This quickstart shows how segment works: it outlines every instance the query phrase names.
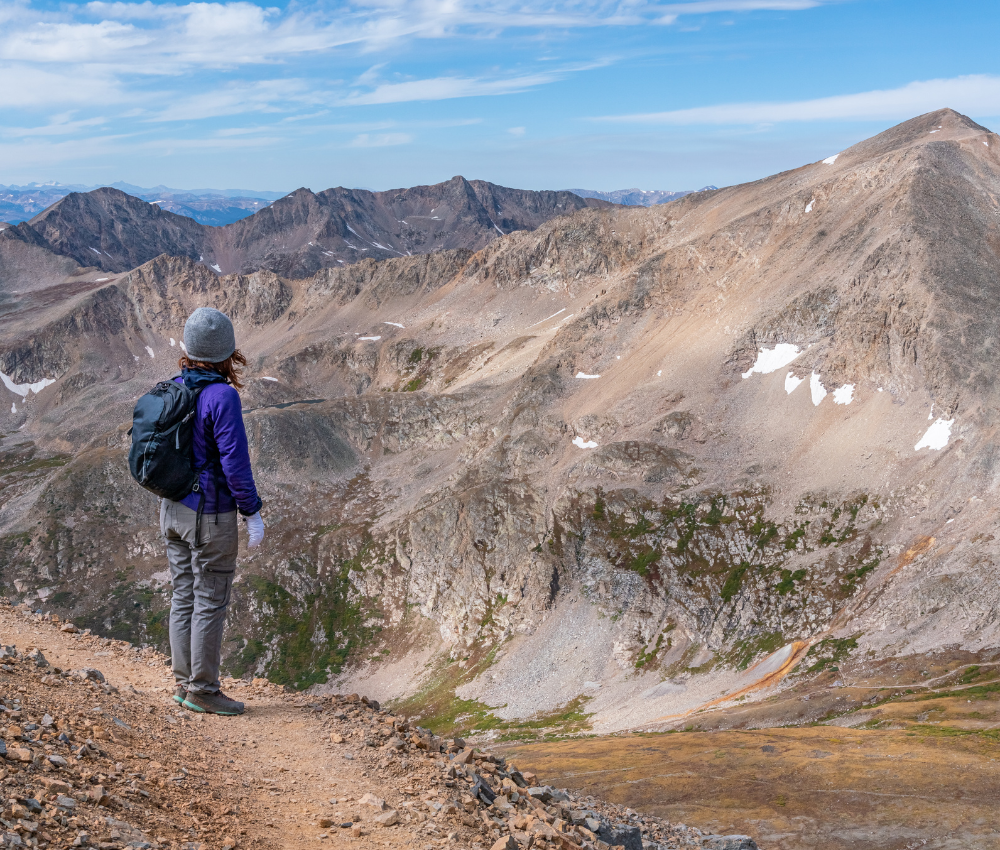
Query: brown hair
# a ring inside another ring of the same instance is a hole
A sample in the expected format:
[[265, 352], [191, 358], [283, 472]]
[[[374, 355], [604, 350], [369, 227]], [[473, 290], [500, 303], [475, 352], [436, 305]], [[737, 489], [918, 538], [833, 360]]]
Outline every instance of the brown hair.
[[243, 388], [241, 377], [242, 370], [247, 364], [247, 358], [237, 349], [224, 361], [217, 363], [210, 363], [191, 359], [185, 355], [179, 359], [178, 364], [180, 368], [203, 368], [213, 370], [222, 375], [237, 391]]

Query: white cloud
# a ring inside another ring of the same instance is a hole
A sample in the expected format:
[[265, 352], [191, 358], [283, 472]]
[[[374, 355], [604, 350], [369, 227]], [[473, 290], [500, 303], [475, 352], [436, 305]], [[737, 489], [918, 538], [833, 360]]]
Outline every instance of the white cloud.
[[73, 121], [70, 114], [52, 116], [48, 124], [37, 127], [12, 127], [0, 128], [0, 135], [12, 138], [69, 135], [98, 126], [106, 124], [108, 119], [97, 117]]
[[363, 133], [358, 135], [350, 142], [349, 147], [357, 147], [362, 148], [396, 146], [410, 143], [413, 139], [412, 135], [405, 133], [395, 133], [373, 134]]
[[0, 107], [23, 108], [42, 108], [65, 105], [105, 106], [126, 100], [120, 83], [103, 69], [84, 68], [54, 71], [30, 67], [21, 63], [5, 64], [0, 62]]
[[395, 83], [383, 83], [370, 92], [354, 92], [340, 99], [339, 105], [361, 105], [384, 104], [428, 100], [440, 100], [476, 96], [510, 94], [553, 82], [562, 76], [556, 73], [540, 73], [507, 79], [487, 80], [479, 78], [441, 77]]
[[522, 126], [514, 127], [508, 128], [507, 132], [512, 135], [519, 137], [525, 135], [526, 131], [526, 128]]
[[899, 88], [791, 102], [758, 102], [725, 104], [662, 112], [600, 117], [594, 120], [676, 125], [715, 124], [761, 124], [800, 121], [886, 119], [906, 118], [945, 107], [977, 115], [1000, 115], [1000, 77], [988, 75], [970, 75], [955, 78], [913, 82]]
[[288, 110], [293, 104], [297, 107], [305, 103], [317, 103], [316, 96], [310, 93], [307, 84], [301, 80], [269, 80], [246, 84], [234, 84], [176, 101], [152, 117], [156, 121], [193, 120], [254, 112], [278, 112]]
[[38, 63], [91, 63], [105, 61], [116, 54], [147, 46], [152, 40], [152, 36], [130, 25], [108, 20], [93, 24], [85, 23], [54, 23], [38, 22], [19, 31], [9, 32], [7, 36], [0, 39], [0, 58]]
[[819, 6], [827, 0], [694, 0], [694, 2], [667, 4], [659, 7], [666, 12], [679, 15], [686, 14], [701, 14], [735, 12], [768, 11], [795, 11], [811, 9]]
[[[698, 0], [686, 3], [661, 4], [639, 0], [566, 0], [560, 3], [458, 0], [355, 0], [354, 4], [309, 12], [261, 7], [249, 2], [201, 2], [157, 3], [93, 2], [80, 6], [64, 6], [61, 12], [42, 12], [23, 2], [0, 10], [0, 59], [45, 63], [93, 63], [130, 73], [175, 74], [187, 67], [228, 67], [284, 61], [293, 56], [351, 45], [375, 49], [406, 38], [454, 38], [476, 31], [491, 34], [510, 29], [563, 29], [671, 24], [682, 15], [763, 10], [789, 11], [812, 8], [828, 0]], [[378, 64], [358, 79], [364, 85], [378, 69]]]

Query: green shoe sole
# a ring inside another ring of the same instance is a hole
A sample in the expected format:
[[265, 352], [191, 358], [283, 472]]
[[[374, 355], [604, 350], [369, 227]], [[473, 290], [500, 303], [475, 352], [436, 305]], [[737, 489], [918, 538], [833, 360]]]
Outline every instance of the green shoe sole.
[[240, 712], [216, 710], [210, 712], [186, 699], [181, 704], [186, 709], [200, 713], [211, 713], [220, 716], [240, 716]]

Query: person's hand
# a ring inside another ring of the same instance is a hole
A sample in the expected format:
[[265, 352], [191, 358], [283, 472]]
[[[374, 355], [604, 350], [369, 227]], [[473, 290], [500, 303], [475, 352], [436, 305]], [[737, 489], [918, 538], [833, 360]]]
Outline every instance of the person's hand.
[[264, 525], [260, 512], [246, 518], [247, 527], [249, 535], [249, 547], [252, 549], [258, 547], [261, 543], [264, 537]]

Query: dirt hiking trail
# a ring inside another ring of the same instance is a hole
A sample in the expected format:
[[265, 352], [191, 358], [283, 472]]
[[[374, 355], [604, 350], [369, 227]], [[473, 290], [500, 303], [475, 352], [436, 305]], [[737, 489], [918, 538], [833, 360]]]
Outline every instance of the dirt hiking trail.
[[238, 848], [464, 848], [593, 850], [698, 847], [720, 850], [755, 850], [756, 844], [747, 836], [709, 836], [588, 797], [582, 799], [538, 783], [536, 776], [458, 739], [444, 741], [358, 695], [321, 697], [289, 693], [265, 680], [223, 682], [224, 691], [248, 705], [242, 718], [193, 714], [171, 701], [173, 682], [166, 658], [155, 650], [84, 633], [54, 617], [0, 603], [0, 708], [3, 742], [0, 772], [4, 847], [77, 847], [191, 850], [234, 850]]

